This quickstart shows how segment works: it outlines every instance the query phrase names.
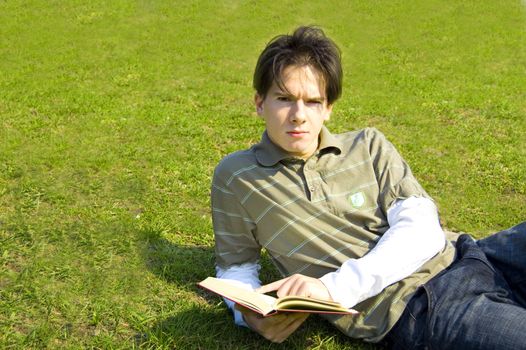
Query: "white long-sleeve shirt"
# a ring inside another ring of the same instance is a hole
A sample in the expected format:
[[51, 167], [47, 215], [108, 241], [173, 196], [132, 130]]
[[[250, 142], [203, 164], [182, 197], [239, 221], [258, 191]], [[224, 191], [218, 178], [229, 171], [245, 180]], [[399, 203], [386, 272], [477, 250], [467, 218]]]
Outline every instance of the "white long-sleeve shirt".
[[[445, 243], [445, 237], [439, 221], [436, 207], [432, 201], [423, 197], [411, 197], [409, 198], [396, 200], [387, 212], [387, 217], [390, 228], [385, 232], [372, 250], [361, 258], [348, 260], [336, 271], [324, 275], [320, 279], [327, 288], [333, 299], [345, 307], [350, 308], [362, 301], [378, 294], [386, 287], [410, 275], [442, 249]], [[257, 289], [261, 284], [259, 278], [259, 271], [260, 267], [258, 263], [248, 263], [223, 269], [216, 266], [217, 278], [227, 279], [247, 289]], [[229, 308], [233, 310], [236, 324], [246, 326], [240, 312], [234, 309], [232, 302], [225, 300]]]

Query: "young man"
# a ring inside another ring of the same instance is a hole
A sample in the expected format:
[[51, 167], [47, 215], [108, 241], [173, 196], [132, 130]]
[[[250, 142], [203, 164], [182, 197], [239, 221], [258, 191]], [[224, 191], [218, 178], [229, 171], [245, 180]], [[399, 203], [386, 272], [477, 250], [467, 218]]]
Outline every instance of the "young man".
[[[413, 176], [407, 164], [379, 131], [370, 128], [338, 135], [331, 134], [324, 126], [341, 91], [342, 71], [338, 47], [318, 28], [300, 27], [291, 35], [282, 35], [271, 41], [260, 55], [254, 74], [255, 104], [258, 115], [265, 121], [266, 129], [260, 142], [249, 149], [226, 156], [215, 170], [212, 188], [212, 208], [216, 245], [217, 277], [263, 292], [277, 291], [278, 296], [294, 294], [339, 301], [343, 306], [360, 310], [359, 316], [324, 316], [348, 336], [374, 342], [386, 339], [395, 348], [417, 348], [427, 346], [446, 348], [526, 348], [522, 333], [526, 330], [526, 223], [477, 243], [467, 236], [445, 235], [440, 226], [435, 205]], [[247, 326], [271, 341], [282, 342], [306, 320], [307, 314], [285, 312], [265, 319], [247, 309], [229, 304], [237, 324]], [[284, 278], [260, 287], [258, 261], [262, 248], [266, 250]]]

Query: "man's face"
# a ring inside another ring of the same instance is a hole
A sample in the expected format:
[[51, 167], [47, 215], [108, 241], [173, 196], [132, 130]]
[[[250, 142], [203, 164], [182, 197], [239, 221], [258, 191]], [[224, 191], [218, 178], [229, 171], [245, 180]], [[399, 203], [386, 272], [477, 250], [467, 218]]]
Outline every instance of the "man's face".
[[284, 70], [282, 79], [287, 91], [282, 91], [274, 82], [264, 99], [256, 93], [255, 102], [258, 115], [265, 120], [267, 133], [272, 142], [293, 156], [305, 159], [309, 158], [318, 148], [318, 137], [324, 121], [328, 120], [332, 109], [332, 105], [328, 105], [323, 82], [319, 73], [310, 66], [290, 66]]

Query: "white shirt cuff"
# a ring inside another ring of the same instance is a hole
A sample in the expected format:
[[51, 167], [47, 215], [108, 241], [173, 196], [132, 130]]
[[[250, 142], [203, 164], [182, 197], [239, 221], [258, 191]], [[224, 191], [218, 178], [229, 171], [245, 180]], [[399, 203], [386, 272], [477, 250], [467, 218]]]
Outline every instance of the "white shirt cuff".
[[[244, 264], [232, 266], [226, 269], [216, 266], [216, 277], [230, 282], [247, 290], [253, 290], [259, 288], [261, 284], [259, 277], [260, 264], [256, 263], [246, 263]], [[225, 298], [223, 299], [227, 306], [233, 313], [235, 325], [248, 327], [243, 318], [242, 313], [234, 308], [235, 303]]]

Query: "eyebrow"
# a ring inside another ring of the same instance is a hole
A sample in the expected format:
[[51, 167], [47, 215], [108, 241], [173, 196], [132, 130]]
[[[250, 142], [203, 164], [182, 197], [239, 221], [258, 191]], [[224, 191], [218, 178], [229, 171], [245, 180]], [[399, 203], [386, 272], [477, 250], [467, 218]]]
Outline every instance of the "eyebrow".
[[[273, 93], [273, 96], [280, 97], [292, 97], [295, 99], [296, 97], [292, 94], [288, 92], [280, 90], [278, 90]], [[307, 100], [309, 101], [324, 102], [326, 99], [324, 97], [320, 96], [315, 96], [311, 97], [308, 97]]]

